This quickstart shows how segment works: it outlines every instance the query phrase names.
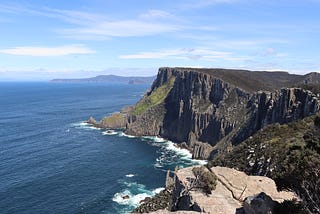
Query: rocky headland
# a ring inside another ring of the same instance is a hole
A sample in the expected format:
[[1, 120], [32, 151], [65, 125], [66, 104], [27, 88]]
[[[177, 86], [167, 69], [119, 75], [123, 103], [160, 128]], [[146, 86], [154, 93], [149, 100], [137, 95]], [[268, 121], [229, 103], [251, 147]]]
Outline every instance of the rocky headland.
[[230, 150], [233, 146], [237, 145], [267, 125], [277, 123], [282, 124], [298, 120], [318, 112], [320, 107], [319, 96], [307, 90], [295, 86], [301, 84], [316, 84], [320, 79], [320, 75], [313, 73], [305, 75], [293, 75], [286, 72], [258, 72], [242, 70], [212, 69], [172, 68], [160, 68], [157, 76], [150, 89], [140, 101], [127, 112], [113, 115], [102, 120], [97, 126], [116, 129], [117, 125], [126, 127], [125, 132], [130, 135], [147, 136], [160, 136], [176, 143], [186, 145], [193, 154], [193, 158], [200, 159], [211, 159], [215, 154]]
[[[178, 189], [185, 189], [184, 185], [193, 180], [191, 169], [180, 169], [175, 175], [173, 185], [160, 195], [143, 203], [135, 212], [147, 212], [165, 208], [173, 211], [188, 210], [192, 212], [223, 213], [273, 213], [276, 206], [280, 201], [292, 199], [294, 193], [278, 193], [276, 188], [283, 190], [288, 189], [294, 191], [303, 203], [303, 213], [320, 213], [319, 202], [320, 147], [319, 127], [313, 124], [320, 123], [319, 117], [314, 115], [318, 113], [320, 108], [320, 73], [311, 73], [304, 75], [295, 75], [284, 72], [272, 72], [218, 69], [166, 68], [159, 68], [158, 74], [149, 91], [133, 106], [105, 118], [98, 122], [91, 117], [88, 122], [99, 128], [124, 128], [126, 134], [140, 136], [159, 136], [170, 140], [192, 152], [193, 158], [211, 160], [208, 167], [217, 177], [217, 185], [211, 196], [195, 190], [190, 191], [181, 200], [177, 196]], [[281, 213], [289, 213], [301, 208], [293, 200]], [[267, 176], [275, 180], [275, 183], [267, 177], [251, 177], [234, 169], [240, 170], [255, 176]], [[262, 201], [263, 208], [272, 210], [260, 212], [258, 207], [254, 207]], [[213, 165], [231, 167], [227, 168], [216, 167], [211, 168]], [[149, 208], [161, 204], [157, 209]], [[310, 180], [304, 179], [309, 176]]]

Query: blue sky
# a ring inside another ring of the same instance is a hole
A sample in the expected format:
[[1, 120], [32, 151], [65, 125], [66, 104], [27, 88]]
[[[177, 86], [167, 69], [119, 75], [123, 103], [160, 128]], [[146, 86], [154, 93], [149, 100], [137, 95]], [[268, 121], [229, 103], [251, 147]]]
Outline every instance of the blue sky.
[[90, 77], [100, 74], [137, 75], [147, 76], [156, 74], [158, 67], [165, 66], [206, 67], [238, 68], [256, 70], [282, 70], [302, 74], [313, 71], [320, 71], [320, 0], [293, 0], [289, 1], [275, 0], [264, 1], [250, 0], [128, 0], [109, 1], [105, 0], [2, 0], [0, 4], [0, 80], [44, 80], [54, 78]]

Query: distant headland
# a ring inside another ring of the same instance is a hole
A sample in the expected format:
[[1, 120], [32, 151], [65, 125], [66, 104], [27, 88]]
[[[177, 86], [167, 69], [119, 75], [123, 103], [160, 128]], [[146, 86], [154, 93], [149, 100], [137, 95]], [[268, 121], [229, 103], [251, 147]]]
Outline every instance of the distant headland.
[[146, 77], [142, 76], [127, 76], [107, 75], [100, 75], [98, 76], [89, 78], [69, 79], [54, 79], [50, 80], [50, 82], [63, 83], [93, 83], [97, 82], [116, 83], [137, 84], [151, 84], [156, 77], [157, 76], [150, 76]]

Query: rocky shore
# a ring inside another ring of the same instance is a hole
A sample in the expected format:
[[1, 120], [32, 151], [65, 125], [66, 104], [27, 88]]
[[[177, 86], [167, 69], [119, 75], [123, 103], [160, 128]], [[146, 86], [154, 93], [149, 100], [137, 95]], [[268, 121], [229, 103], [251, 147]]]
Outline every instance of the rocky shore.
[[171, 202], [172, 196], [172, 188], [166, 188], [166, 189], [157, 194], [153, 197], [151, 198], [147, 198], [140, 202], [143, 203], [131, 212], [133, 213], [147, 213], [160, 210], [170, 210], [172, 201]]

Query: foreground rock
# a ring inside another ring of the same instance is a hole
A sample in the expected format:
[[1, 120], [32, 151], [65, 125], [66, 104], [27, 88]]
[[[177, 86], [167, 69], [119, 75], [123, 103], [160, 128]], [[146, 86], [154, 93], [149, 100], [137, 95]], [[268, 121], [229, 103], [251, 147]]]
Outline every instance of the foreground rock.
[[[192, 190], [186, 195], [181, 194], [185, 189], [190, 187], [190, 182], [195, 178], [192, 170], [193, 166], [188, 168], [180, 169], [176, 174], [175, 183], [172, 195], [172, 211], [179, 211], [184, 210], [185, 214], [187, 210], [191, 213], [201, 212], [206, 213], [223, 214], [246, 213], [260, 213], [259, 210], [269, 210], [271, 214], [275, 205], [279, 202], [296, 198], [295, 194], [291, 192], [279, 192], [276, 190], [276, 186], [273, 180], [269, 178], [260, 176], [249, 176], [242, 172], [232, 169], [224, 167], [215, 167], [211, 168], [212, 172], [217, 176], [217, 184], [216, 189], [212, 191], [212, 194], [206, 194], [197, 188]], [[169, 213], [165, 209], [154, 213]], [[256, 206], [256, 201], [260, 202], [259, 206]], [[245, 209], [242, 207], [245, 203]], [[262, 198], [265, 200], [260, 200]]]

